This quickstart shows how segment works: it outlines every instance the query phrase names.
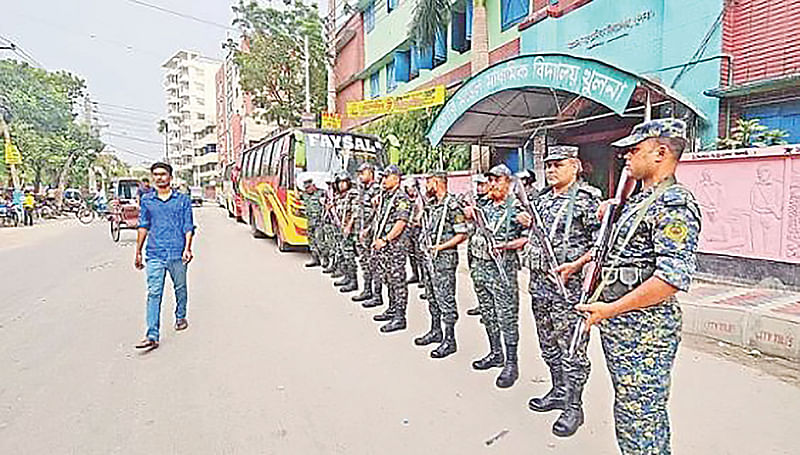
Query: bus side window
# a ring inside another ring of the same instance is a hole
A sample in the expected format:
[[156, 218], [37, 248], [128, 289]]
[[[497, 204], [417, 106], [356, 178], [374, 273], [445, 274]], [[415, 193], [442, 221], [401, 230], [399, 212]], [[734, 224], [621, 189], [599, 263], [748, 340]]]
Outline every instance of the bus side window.
[[270, 169], [270, 164], [272, 159], [274, 159], [274, 141], [265, 145], [264, 152], [264, 157], [262, 161], [261, 170], [262, 175], [267, 176], [271, 176]]
[[265, 145], [260, 147], [259, 147], [256, 153], [256, 159], [253, 167], [253, 171], [254, 175], [259, 176], [263, 176], [261, 171], [261, 167], [263, 159], [265, 153], [264, 153], [267, 147]]
[[280, 158], [280, 174], [279, 187], [284, 188], [291, 189], [290, 175], [289, 162], [288, 155], [282, 155]]
[[277, 176], [279, 175], [282, 157], [283, 157], [283, 149], [282, 145], [287, 136], [285, 135], [275, 141], [275, 145], [270, 166], [270, 175]]
[[242, 177], [249, 177], [249, 163], [250, 153], [245, 153], [242, 158]]

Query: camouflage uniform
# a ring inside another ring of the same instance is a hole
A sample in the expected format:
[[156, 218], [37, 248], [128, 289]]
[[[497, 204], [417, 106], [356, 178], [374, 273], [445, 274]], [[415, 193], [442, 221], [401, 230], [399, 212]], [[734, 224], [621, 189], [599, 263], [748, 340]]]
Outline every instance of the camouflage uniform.
[[[530, 270], [530, 291], [533, 313], [543, 359], [550, 369], [553, 389], [541, 399], [532, 399], [529, 406], [536, 411], [573, 408], [568, 431], [557, 429], [565, 424], [567, 419], [553, 427], [555, 432], [564, 431], [560, 436], [570, 436], [583, 421], [581, 394], [590, 372], [590, 363], [586, 352], [588, 336], [573, 356], [567, 356], [574, 326], [581, 322], [581, 316], [573, 307], [581, 291], [582, 280], [579, 273], [572, 276], [565, 285], [572, 300], [567, 302], [548, 272], [550, 266], [543, 259], [539, 243], [534, 236], [526, 247]], [[540, 215], [559, 264], [576, 260], [592, 248], [595, 235], [601, 224], [596, 215], [601, 196], [600, 190], [578, 180], [564, 193], [558, 194], [549, 189], [542, 193], [534, 203]]]
[[[481, 231], [476, 230], [470, 238], [472, 269], [471, 274], [481, 313], [481, 321], [485, 326], [489, 340], [491, 351], [488, 356], [473, 363], [473, 368], [480, 370], [503, 365], [503, 348], [500, 342], [501, 338], [505, 345], [505, 363], [507, 367], [513, 366], [513, 383], [516, 379], [517, 358], [519, 303], [517, 272], [520, 267], [517, 252], [513, 250], [505, 250], [501, 252], [502, 264], [506, 278], [500, 273], [489, 251], [489, 244]], [[515, 219], [522, 210], [521, 205], [512, 195], [508, 195], [505, 201], [498, 204], [493, 201], [488, 202], [482, 209], [485, 214], [488, 229], [493, 233], [495, 243], [503, 243], [523, 237], [524, 227]], [[498, 386], [507, 387], [511, 385], [502, 385], [498, 376]], [[505, 376], [506, 368], [500, 375]]]
[[373, 200], [379, 196], [381, 190], [379, 183], [374, 181], [365, 187], [361, 185], [358, 195], [356, 213], [356, 220], [354, 230], [358, 232], [360, 237], [357, 243], [357, 251], [359, 264], [362, 272], [364, 283], [364, 296], [368, 295], [377, 299], [381, 299], [382, 287], [377, 271], [377, 265], [375, 259], [376, 255], [371, 246], [373, 235], [373, 225], [376, 209], [373, 205]]
[[[429, 310], [432, 319], [438, 326], [440, 320], [449, 325], [455, 324], [458, 318], [458, 313], [456, 303], [456, 271], [458, 264], [458, 252], [456, 247], [438, 252], [432, 258], [434, 277], [425, 276], [426, 292], [428, 296]], [[426, 207], [428, 224], [427, 231], [423, 233], [429, 240], [431, 246], [446, 243], [458, 234], [467, 234], [467, 229], [462, 208], [458, 202], [453, 196], [448, 194], [442, 200], [432, 199]]]
[[[338, 216], [342, 223], [342, 226], [338, 233], [340, 242], [338, 248], [341, 253], [341, 269], [346, 280], [350, 283], [357, 284], [356, 244], [357, 236], [357, 223], [354, 219], [355, 215], [356, 205], [358, 201], [358, 191], [351, 187], [350, 189], [339, 194], [336, 201], [336, 208]], [[353, 223], [350, 232], [344, 232], [345, 228], [349, 224], [352, 219]]]
[[336, 254], [335, 247], [336, 236], [335, 235], [336, 227], [334, 223], [333, 218], [328, 207], [331, 203], [331, 192], [325, 192], [321, 198], [322, 208], [322, 220], [319, 228], [320, 234], [319, 244], [321, 253], [328, 270], [333, 270], [335, 259]]
[[308, 226], [307, 230], [309, 247], [310, 252], [318, 258], [322, 258], [321, 251], [321, 243], [324, 209], [322, 200], [324, 196], [324, 191], [317, 189], [312, 193], [304, 192], [302, 197], [305, 209]]
[[[375, 253], [382, 282], [388, 287], [389, 307], [385, 314], [392, 317], [392, 321], [405, 323], [408, 292], [406, 281], [406, 258], [407, 238], [405, 234], [401, 234]], [[382, 203], [377, 212], [378, 220], [378, 227], [377, 238], [385, 239], [395, 224], [399, 221], [408, 222], [411, 205], [405, 192], [398, 187], [393, 190], [385, 192]]]
[[[622, 454], [671, 454], [668, 403], [671, 371], [681, 337], [682, 313], [674, 296], [659, 304], [624, 313], [599, 323], [602, 344], [615, 392], [614, 413], [617, 440]], [[603, 265], [604, 279], [600, 284], [600, 302], [614, 302], [653, 276], [682, 291], [688, 291], [696, 266], [696, 253], [701, 226], [701, 213], [693, 194], [670, 177], [655, 187], [649, 188], [631, 197], [626, 203], [612, 233], [612, 245], [607, 261]], [[626, 148], [650, 137], [685, 137], [685, 124], [679, 120], [663, 119], [644, 123], [634, 128], [632, 135], [613, 145]]]

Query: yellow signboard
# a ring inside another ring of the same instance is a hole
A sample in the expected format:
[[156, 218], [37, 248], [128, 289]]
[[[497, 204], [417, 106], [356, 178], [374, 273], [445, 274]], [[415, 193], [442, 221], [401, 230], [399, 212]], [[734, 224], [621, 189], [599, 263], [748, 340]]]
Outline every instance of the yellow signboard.
[[438, 85], [427, 89], [411, 92], [401, 95], [347, 103], [347, 113], [348, 117], [364, 117], [377, 115], [401, 113], [443, 104], [445, 100], [446, 89], [444, 85]]
[[21, 154], [15, 145], [13, 145], [11, 141], [5, 141], [5, 163], [9, 165], [22, 165]]
[[323, 112], [321, 115], [321, 128], [324, 129], [335, 129], [333, 130], [341, 129], [342, 121], [341, 116], [337, 113], [333, 113]]

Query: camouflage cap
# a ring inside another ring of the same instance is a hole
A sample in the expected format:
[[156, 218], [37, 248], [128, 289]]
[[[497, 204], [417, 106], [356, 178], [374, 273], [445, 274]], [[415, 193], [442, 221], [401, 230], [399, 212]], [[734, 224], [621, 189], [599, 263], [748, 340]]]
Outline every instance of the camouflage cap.
[[579, 147], [576, 146], [560, 145], [548, 147], [548, 155], [544, 158], [544, 162], [554, 161], [558, 161], [570, 158], [578, 158], [579, 154]]
[[391, 165], [390, 165], [384, 170], [384, 174], [387, 176], [392, 175], [402, 176], [402, 173], [400, 169], [397, 165], [393, 164]]
[[636, 125], [629, 136], [623, 138], [611, 144], [612, 146], [622, 148], [630, 147], [650, 138], [674, 138], [687, 139], [687, 129], [686, 124], [683, 120], [668, 118], [666, 119], [658, 119]]
[[364, 162], [359, 166], [358, 171], [359, 172], [360, 172], [368, 170], [375, 172], [375, 168], [373, 164], [368, 162]]
[[336, 181], [351, 180], [351, 178], [349, 174], [345, 171], [341, 171], [336, 174]]
[[511, 177], [512, 173], [510, 169], [504, 164], [500, 164], [493, 167], [489, 170], [488, 175], [492, 177]]
[[477, 184], [483, 183], [487, 183], [488, 182], [488, 178], [486, 174], [482, 173], [479, 173], [472, 176], [472, 181]]

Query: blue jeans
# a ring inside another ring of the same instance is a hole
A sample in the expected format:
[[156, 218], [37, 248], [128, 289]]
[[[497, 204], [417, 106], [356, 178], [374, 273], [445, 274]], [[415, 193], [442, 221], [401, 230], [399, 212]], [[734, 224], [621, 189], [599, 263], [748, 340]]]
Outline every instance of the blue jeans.
[[147, 288], [148, 288], [146, 317], [148, 329], [146, 338], [159, 341], [160, 313], [166, 273], [168, 272], [173, 283], [176, 302], [175, 319], [182, 319], [186, 317], [187, 297], [187, 287], [186, 283], [187, 267], [180, 259], [163, 260], [159, 259], [147, 259], [146, 264]]

